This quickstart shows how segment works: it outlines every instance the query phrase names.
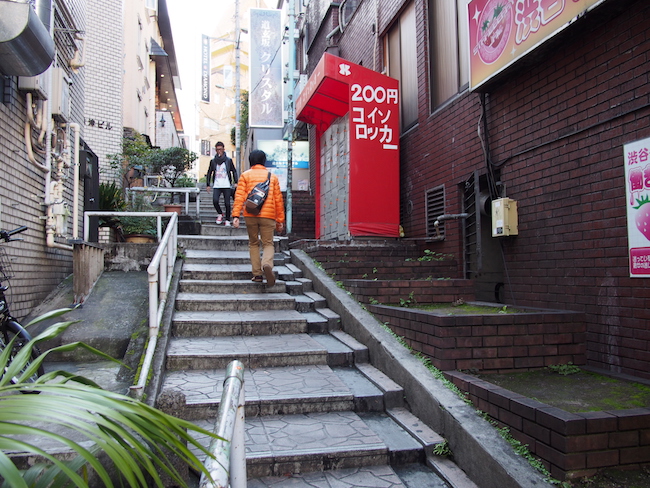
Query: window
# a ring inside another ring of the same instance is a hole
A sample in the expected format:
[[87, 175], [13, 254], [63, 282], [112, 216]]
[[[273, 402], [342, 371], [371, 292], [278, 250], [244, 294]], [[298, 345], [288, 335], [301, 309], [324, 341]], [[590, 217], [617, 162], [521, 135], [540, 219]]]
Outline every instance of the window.
[[425, 195], [426, 213], [426, 235], [429, 240], [444, 240], [445, 236], [445, 228], [444, 221], [440, 221], [436, 226], [437, 219], [440, 215], [444, 215], [445, 211], [445, 198], [444, 185], [427, 190]]
[[360, 0], [344, 0], [340, 3], [339, 10], [339, 15], [341, 27], [341, 31], [343, 31], [350, 21], [360, 2]]
[[388, 76], [399, 79], [401, 95], [400, 115], [401, 131], [403, 132], [412, 126], [417, 122], [418, 110], [417, 58], [416, 37], [415, 6], [412, 2], [400, 16], [394, 26], [389, 30], [385, 40], [386, 67]]
[[459, 92], [460, 87], [469, 82], [468, 55], [467, 0], [429, 0], [430, 83], [431, 104], [434, 109]]

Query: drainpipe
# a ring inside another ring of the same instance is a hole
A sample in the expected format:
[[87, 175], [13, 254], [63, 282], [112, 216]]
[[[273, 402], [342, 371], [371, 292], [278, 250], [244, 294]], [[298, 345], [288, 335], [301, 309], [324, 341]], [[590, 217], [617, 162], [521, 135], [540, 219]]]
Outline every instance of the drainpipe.
[[[50, 157], [50, 151], [49, 144], [46, 144], [46, 165], [40, 164], [34, 157], [32, 143], [32, 127], [42, 131], [39, 137], [39, 141], [43, 136], [44, 127], [47, 140], [51, 132], [49, 124], [49, 104], [45, 101], [41, 101], [38, 110], [37, 118], [34, 119], [32, 107], [33, 101], [32, 93], [28, 92], [25, 99], [26, 103], [27, 120], [25, 123], [24, 135], [25, 139], [25, 144], [28, 158], [33, 165], [44, 174], [49, 175], [50, 169], [49, 159]], [[44, 117], [42, 112], [46, 112]], [[42, 124], [46, 124], [45, 128]]]
[[[80, 128], [79, 124], [71, 123], [67, 125], [75, 131], [74, 144], [73, 148], [74, 154], [74, 164], [73, 217], [73, 236], [76, 240], [78, 236], [78, 205], [77, 205], [79, 189], [78, 183], [79, 165], [79, 147], [80, 141], [79, 132]], [[47, 210], [46, 221], [46, 243], [47, 247], [60, 249], [70, 251], [74, 249], [72, 245], [64, 244], [55, 242], [56, 218], [53, 212], [53, 205], [50, 199], [50, 188], [51, 184], [48, 180], [48, 185], [46, 188], [46, 206]], [[69, 150], [66, 150], [67, 153], [66, 158], [70, 158]], [[61, 184], [59, 181], [55, 184]], [[66, 142], [67, 140], [67, 132], [66, 134]], [[62, 191], [60, 196], [62, 197]]]

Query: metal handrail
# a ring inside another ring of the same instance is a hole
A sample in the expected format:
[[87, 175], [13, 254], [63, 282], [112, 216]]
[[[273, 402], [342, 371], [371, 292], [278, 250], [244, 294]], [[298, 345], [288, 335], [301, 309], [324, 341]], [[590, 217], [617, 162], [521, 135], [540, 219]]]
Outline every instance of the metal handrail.
[[185, 214], [189, 214], [189, 196], [191, 193], [196, 194], [196, 217], [200, 218], [200, 203], [201, 189], [197, 187], [133, 187], [127, 189], [127, 192], [140, 192], [163, 193], [177, 193], [185, 195]]
[[212, 440], [209, 449], [212, 456], [207, 458], [205, 465], [210, 476], [202, 474], [198, 488], [246, 488], [247, 484], [244, 431], [244, 365], [239, 361], [235, 360], [228, 365], [215, 427], [215, 432], [219, 437]]
[[[117, 217], [125, 216], [148, 217], [157, 217], [157, 230], [159, 241], [158, 247], [147, 269], [149, 288], [149, 338], [144, 358], [137, 383], [129, 388], [136, 398], [142, 397], [157, 344], [158, 335], [172, 277], [177, 254], [178, 230], [178, 214], [174, 212], [121, 212], [99, 211], [86, 211], [84, 215], [84, 240], [88, 241], [89, 227], [89, 220], [90, 216]], [[161, 239], [162, 223], [162, 217], [171, 218]]]

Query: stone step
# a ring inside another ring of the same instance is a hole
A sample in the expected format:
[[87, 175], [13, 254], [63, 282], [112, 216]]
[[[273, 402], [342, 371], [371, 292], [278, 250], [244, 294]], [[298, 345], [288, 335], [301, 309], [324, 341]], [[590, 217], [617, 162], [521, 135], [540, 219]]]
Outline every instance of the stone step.
[[[247, 234], [240, 235], [238, 232], [237, 235], [196, 236], [190, 235], [182, 235], [178, 236], [178, 244], [185, 249], [192, 250], [208, 250], [231, 251], [247, 251], [249, 247]], [[274, 239], [275, 253], [279, 252], [288, 247], [288, 241], [286, 237], [275, 236]]]
[[[357, 412], [383, 412], [385, 408], [384, 393], [356, 368], [347, 367], [335, 368], [320, 364], [316, 365], [286, 366], [263, 368], [254, 368], [247, 370], [244, 380], [246, 404], [246, 417], [256, 417], [262, 415], [272, 415], [351, 410]], [[214, 370], [181, 370], [168, 372], [161, 389], [182, 391], [185, 398], [185, 405], [182, 412], [176, 413], [189, 420], [194, 420], [216, 416], [221, 399], [223, 379], [225, 375], [225, 369]], [[406, 417], [406, 414], [398, 415], [400, 409], [395, 407], [393, 418], [408, 418], [400, 423], [404, 429], [409, 430], [409, 425], [415, 425], [417, 419]]]
[[237, 229], [232, 226], [226, 227], [224, 223], [217, 225], [216, 222], [216, 212], [215, 217], [206, 222], [201, 224], [201, 236], [246, 236], [247, 239], [247, 232], [245, 227], [241, 226]]
[[324, 316], [319, 313], [315, 312], [300, 312], [303, 317], [307, 320], [307, 329], [309, 333], [318, 334], [325, 334], [329, 332], [329, 321]]
[[[252, 275], [250, 263], [246, 264], [197, 264], [183, 263], [182, 274], [183, 279], [219, 280], [250, 280]], [[277, 270], [274, 269], [275, 273], [277, 277]]]
[[302, 278], [298, 278], [294, 280], [285, 281], [285, 285], [288, 293], [292, 295], [299, 295], [305, 292], [313, 291], [313, 285], [310, 279]]
[[247, 488], [302, 488], [327, 487], [364, 488], [371, 487], [394, 488], [449, 488], [444, 485], [415, 485], [411, 486], [403, 484], [396, 472], [389, 466], [361, 466], [363, 467], [296, 474], [285, 476], [274, 476], [247, 480]]
[[176, 299], [176, 310], [181, 311], [243, 311], [266, 310], [290, 310], [295, 309], [295, 298], [285, 293], [270, 293], [232, 294], [212, 294], [190, 293], [178, 293]]
[[308, 331], [308, 318], [294, 310], [263, 310], [261, 311], [175, 311], [172, 320], [172, 332], [175, 337], [204, 337], [254, 335], [289, 334], [304, 333]]
[[[290, 415], [274, 415], [245, 419], [245, 442], [248, 478], [253, 478], [332, 470], [384, 465], [391, 459], [403, 463], [421, 462], [424, 457], [423, 448], [414, 438], [392, 420], [388, 415], [377, 413], [358, 414], [350, 411], [337, 412], [313, 413]], [[213, 428], [213, 419], [195, 422], [208, 430]]]
[[277, 366], [327, 364], [327, 350], [320, 344], [307, 334], [279, 334], [277, 335], [254, 336], [205, 337], [199, 338], [171, 338], [167, 353], [166, 366], [167, 370], [191, 370], [224, 369], [232, 360], [239, 360], [248, 368], [278, 367]]
[[[249, 369], [245, 371], [244, 381], [245, 389], [245, 414], [247, 419], [260, 416], [353, 410], [354, 404], [354, 393], [335, 371], [325, 365], [300, 365]], [[180, 413], [183, 418], [194, 420], [216, 416], [222, 393], [222, 385], [226, 370], [173, 371], [167, 374], [162, 388], [182, 390], [185, 396], [185, 408]], [[374, 386], [366, 380], [366, 390]], [[375, 388], [375, 395], [381, 395], [380, 391]]]
[[244, 294], [249, 294], [254, 293], [258, 294], [267, 292], [280, 293], [286, 293], [286, 282], [282, 281], [277, 281], [272, 287], [268, 287], [265, 283], [253, 282], [249, 279], [231, 280], [217, 280], [195, 279], [183, 279], [179, 281], [179, 292], [186, 293], [211, 294], [233, 294], [237, 293]]
[[250, 264], [250, 256], [248, 250], [236, 251], [208, 250], [187, 249], [184, 254], [184, 263], [187, 264]]
[[333, 336], [329, 334], [313, 334], [310, 336], [324, 347], [325, 347], [328, 353], [327, 364], [333, 367], [336, 366], [350, 366], [354, 365], [355, 359], [355, 351]]
[[[185, 251], [184, 264], [237, 264], [248, 265], [250, 272], [250, 255], [248, 251], [239, 251], [203, 250], [189, 249]], [[288, 258], [282, 253], [276, 253], [274, 257], [274, 266], [286, 265]]]
[[301, 312], [314, 312], [321, 308], [323, 308], [327, 305], [325, 298], [318, 294], [314, 292], [306, 292], [302, 294], [294, 296], [296, 305], [296, 309]]

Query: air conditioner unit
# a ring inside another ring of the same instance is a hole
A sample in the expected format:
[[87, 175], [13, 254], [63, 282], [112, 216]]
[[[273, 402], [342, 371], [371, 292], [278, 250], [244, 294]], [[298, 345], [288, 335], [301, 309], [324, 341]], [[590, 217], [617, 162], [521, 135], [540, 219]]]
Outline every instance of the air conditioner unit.
[[66, 76], [65, 71], [61, 68], [54, 68], [52, 72], [51, 110], [53, 117], [60, 122], [69, 122], [71, 115], [71, 103], [70, 92], [71, 80]]
[[48, 81], [49, 74], [49, 70], [37, 76], [18, 76], [18, 89], [22, 91], [32, 92], [36, 97], [46, 101], [49, 97], [49, 85]]

